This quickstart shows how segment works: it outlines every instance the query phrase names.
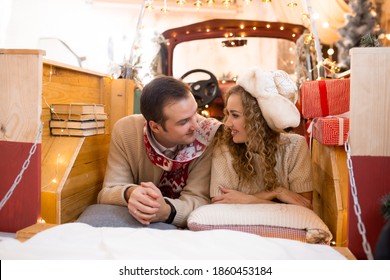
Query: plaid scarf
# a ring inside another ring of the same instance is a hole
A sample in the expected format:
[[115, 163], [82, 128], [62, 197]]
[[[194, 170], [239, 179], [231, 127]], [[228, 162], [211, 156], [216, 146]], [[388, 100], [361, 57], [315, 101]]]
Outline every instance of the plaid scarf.
[[193, 143], [186, 145], [179, 145], [177, 151], [176, 157], [173, 160], [167, 157], [155, 147], [150, 139], [152, 139], [146, 121], [144, 127], [144, 142], [147, 154], [149, 159], [154, 165], [158, 166], [164, 170], [157, 187], [161, 190], [163, 196], [170, 198], [178, 198], [183, 188], [185, 187], [188, 176], [188, 168], [191, 161], [201, 156], [211, 142], [218, 128], [221, 123], [215, 119], [210, 118], [202, 120], [199, 124], [200, 129], [195, 132], [195, 140]]

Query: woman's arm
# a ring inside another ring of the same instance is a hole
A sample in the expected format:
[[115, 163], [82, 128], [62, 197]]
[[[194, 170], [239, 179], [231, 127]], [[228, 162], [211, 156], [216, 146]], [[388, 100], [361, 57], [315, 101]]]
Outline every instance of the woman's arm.
[[312, 192], [296, 193], [287, 189], [282, 187], [279, 187], [272, 191], [264, 191], [254, 194], [257, 198], [267, 200], [274, 200], [276, 199], [280, 201], [285, 203], [299, 205], [312, 209]]
[[230, 189], [224, 187], [220, 187], [221, 195], [214, 196], [211, 201], [214, 203], [237, 204], [249, 204], [272, 203], [277, 203], [273, 200], [277, 200], [284, 203], [291, 204], [300, 205], [312, 209], [311, 199], [312, 195], [312, 192], [310, 192], [299, 194], [291, 191], [285, 188], [280, 187], [273, 191], [263, 191], [253, 194], [246, 194], [242, 192]]
[[212, 198], [212, 203], [237, 204], [250, 204], [271, 203], [276, 203], [271, 200], [258, 196], [250, 194], [245, 194], [245, 193], [220, 186], [219, 189], [220, 190], [222, 194], [221, 195], [217, 195]]

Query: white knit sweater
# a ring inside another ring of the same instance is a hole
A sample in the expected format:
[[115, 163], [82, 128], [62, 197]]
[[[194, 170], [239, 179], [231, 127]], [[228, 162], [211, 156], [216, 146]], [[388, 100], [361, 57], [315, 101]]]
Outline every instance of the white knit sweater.
[[[276, 157], [276, 165], [275, 169], [277, 173], [278, 179], [282, 186], [297, 193], [309, 192], [313, 190], [313, 184], [311, 160], [308, 146], [304, 137], [297, 134], [281, 134], [281, 144], [278, 149]], [[232, 189], [241, 191], [245, 193], [252, 194], [264, 190], [262, 183], [256, 184], [246, 185], [239, 187], [238, 176], [233, 167], [232, 162], [232, 156], [226, 146], [222, 146], [214, 149], [212, 163], [210, 193], [211, 197], [222, 194], [218, 186], [223, 186]], [[259, 178], [255, 181], [262, 182], [262, 176], [259, 170], [257, 170]]]

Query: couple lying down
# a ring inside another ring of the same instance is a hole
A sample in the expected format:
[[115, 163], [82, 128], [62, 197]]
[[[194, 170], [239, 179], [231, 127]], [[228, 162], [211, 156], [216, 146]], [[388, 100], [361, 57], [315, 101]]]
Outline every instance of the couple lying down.
[[[239, 77], [237, 84], [228, 91], [225, 102], [225, 117], [222, 125], [218, 120], [203, 117], [197, 114], [197, 103], [190, 90], [189, 86], [179, 80], [165, 76], [157, 77], [143, 88], [140, 103], [142, 115], [132, 115], [123, 118], [116, 123], [113, 129], [103, 187], [98, 196], [98, 204], [89, 206], [76, 221], [99, 227], [148, 227], [160, 229], [184, 228], [188, 226], [188, 218], [193, 211], [201, 206], [210, 205], [240, 205], [249, 204], [267, 208], [270, 204], [288, 205], [311, 212], [312, 184], [311, 162], [308, 146], [304, 137], [300, 135], [285, 132], [300, 124], [300, 114], [295, 105], [298, 92], [295, 84], [286, 73], [280, 70], [274, 71], [265, 71], [258, 67], [253, 67]], [[252, 215], [261, 214], [261, 208]]]

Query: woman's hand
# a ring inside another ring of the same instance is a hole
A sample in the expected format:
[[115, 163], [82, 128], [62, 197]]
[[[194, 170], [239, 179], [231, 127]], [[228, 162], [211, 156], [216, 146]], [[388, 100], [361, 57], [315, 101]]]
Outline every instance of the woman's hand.
[[223, 187], [220, 187], [222, 194], [217, 196], [214, 196], [211, 200], [212, 203], [237, 204], [245, 204], [268, 203], [276, 203], [271, 200], [276, 199], [283, 203], [299, 205], [312, 209], [311, 201], [300, 194], [296, 193], [285, 188], [280, 187], [270, 192], [265, 191], [259, 192], [253, 195], [246, 194], [239, 191], [234, 190]]
[[306, 207], [312, 210], [312, 206], [311, 201], [300, 194], [296, 193], [285, 188], [279, 187], [278, 188], [274, 190], [275, 196], [275, 198], [282, 202], [290, 204], [300, 205]]
[[252, 195], [245, 194], [239, 191], [229, 189], [221, 186], [219, 187], [222, 193], [221, 195], [215, 196], [211, 199], [212, 204], [213, 203], [228, 204], [246, 204], [261, 203]]

